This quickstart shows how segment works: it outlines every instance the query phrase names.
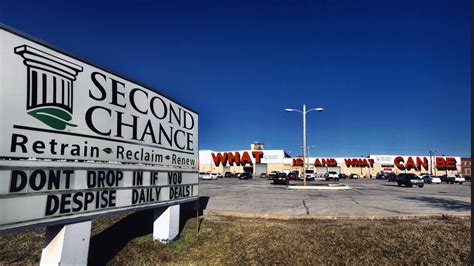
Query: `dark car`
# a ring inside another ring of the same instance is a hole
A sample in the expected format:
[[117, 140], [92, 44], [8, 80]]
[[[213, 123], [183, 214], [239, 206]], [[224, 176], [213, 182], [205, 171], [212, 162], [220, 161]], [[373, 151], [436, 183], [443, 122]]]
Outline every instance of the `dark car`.
[[281, 172], [277, 174], [273, 180], [273, 183], [276, 184], [281, 184], [288, 185], [289, 183], [289, 179], [287, 175], [285, 173]]
[[346, 179], [347, 177], [347, 175], [342, 173], [339, 174], [339, 179]]
[[261, 178], [267, 178], [267, 174], [266, 173], [262, 173], [258, 176]]
[[375, 178], [378, 179], [387, 179], [388, 175], [388, 174], [384, 172], [379, 172], [381, 173], [377, 173]]
[[411, 187], [415, 185], [421, 188], [424, 186], [424, 182], [423, 179], [419, 178], [416, 174], [412, 174], [408, 173], [407, 174], [403, 173], [397, 176], [397, 181], [398, 186], [404, 185], [408, 187]]
[[245, 173], [241, 173], [238, 178], [241, 180], [246, 179], [252, 179], [252, 174], [247, 172], [243, 172]]
[[224, 174], [224, 178], [230, 178], [235, 177], [234, 173], [230, 172], [225, 172]]
[[389, 182], [396, 182], [396, 180], [397, 176], [393, 173], [389, 173], [386, 178]]
[[266, 179], [272, 180], [276, 177], [279, 172], [275, 171], [272, 171], [268, 176], [268, 178]]
[[357, 174], [350, 174], [349, 177], [349, 179], [359, 179], [360, 176]]
[[442, 175], [443, 176], [439, 176], [439, 177], [442, 183], [443, 182], [450, 183], [450, 184], [454, 184], [455, 182], [455, 178], [454, 176]]
[[292, 180], [296, 180], [297, 178], [297, 174], [295, 172], [291, 172], [287, 175], [288, 179]]

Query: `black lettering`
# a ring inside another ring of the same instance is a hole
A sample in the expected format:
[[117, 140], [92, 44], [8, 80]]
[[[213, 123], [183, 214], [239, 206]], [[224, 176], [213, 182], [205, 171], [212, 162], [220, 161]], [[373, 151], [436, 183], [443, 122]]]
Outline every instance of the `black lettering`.
[[83, 205], [82, 199], [83, 197], [83, 192], [78, 192], [76, 193], [75, 193], [72, 199], [73, 202], [76, 206], [77, 207], [73, 207], [72, 210], [73, 212], [77, 212], [81, 210]]
[[118, 186], [120, 181], [123, 180], [123, 172], [121, 171], [117, 171], [116, 174], [116, 182], [115, 186]]
[[114, 186], [115, 180], [115, 175], [114, 171], [108, 171], [106, 177], [105, 181], [107, 185], [107, 186], [111, 187]]
[[65, 173], [66, 179], [65, 189], [69, 189], [70, 187], [70, 182], [71, 174], [75, 173], [74, 172], [73, 170], [63, 170], [64, 175]]
[[[25, 172], [18, 170], [12, 170], [11, 175], [10, 187], [9, 191], [10, 193], [19, 192], [23, 190], [26, 187], [28, 179], [27, 175]], [[20, 181], [20, 183], [17, 182]]]
[[87, 186], [88, 188], [92, 188], [96, 187], [96, 172], [94, 171], [87, 171]]
[[49, 170], [48, 181], [48, 190], [49, 190], [53, 189], [53, 185], [55, 190], [56, 189], [60, 189], [60, 184], [61, 170]]
[[[37, 191], [41, 190], [45, 185], [46, 183], [46, 173], [42, 170], [38, 170], [40, 169], [33, 171], [34, 172], [30, 175], [29, 184], [32, 189], [32, 190]], [[37, 177], [39, 177], [39, 184], [37, 184]]]
[[94, 106], [92, 107], [91, 107], [86, 111], [85, 118], [87, 126], [94, 132], [100, 135], [106, 136], [110, 136], [111, 134], [111, 130], [104, 132], [97, 129], [94, 125], [92, 121], [92, 116], [95, 110], [100, 109], [105, 110], [109, 115], [110, 118], [111, 114], [111, 110], [107, 108], [100, 106]]
[[62, 214], [71, 212], [70, 206], [71, 200], [70, 202], [71, 194], [69, 193], [67, 194], [62, 194], [61, 196], [60, 209], [59, 213]]
[[176, 114], [176, 112], [172, 105], [169, 106], [170, 111], [169, 120], [168, 122], [171, 124], [172, 124], [172, 118], [174, 117], [178, 125], [182, 124], [181, 123], [181, 117], [182, 109], [178, 107], [178, 114]]
[[117, 153], [116, 157], [119, 159], [124, 159], [124, 154], [123, 156], [124, 149], [125, 148], [121, 146], [117, 146], [117, 150], [116, 155]]
[[180, 149], [184, 149], [185, 147], [185, 145], [181, 146], [179, 146], [178, 139], [178, 133], [182, 133], [185, 136], [186, 135], [184, 131], [182, 130], [177, 130], [176, 132], [175, 130], [174, 139], [176, 147], [178, 147]]
[[193, 134], [189, 133], [187, 133], [187, 147], [186, 149], [190, 151], [193, 151], [194, 150], [193, 143]]
[[149, 135], [151, 137], [151, 141], [154, 143], [156, 143], [156, 140], [153, 128], [151, 121], [152, 120], [148, 120], [143, 131], [142, 135], [140, 139], [140, 141], [143, 141], [146, 135]]
[[137, 140], [137, 122], [138, 116], [132, 115], [133, 120], [131, 124], [125, 123], [123, 121], [122, 117], [124, 113], [120, 112], [117, 111], [117, 125], [116, 123], [117, 132], [115, 136], [116, 137], [123, 137], [122, 134], [122, 127], [124, 126], [131, 127], [132, 129], [132, 139]]
[[94, 200], [94, 196], [93, 192], [86, 192], [85, 195], [84, 209], [86, 212], [88, 208], [88, 204], [92, 203]]
[[121, 99], [124, 99], [125, 93], [119, 91], [119, 86], [117, 85], [121, 85], [123, 89], [124, 87], [125, 89], [125, 84], [119, 81], [112, 79], [111, 78], [112, 84], [112, 100], [110, 103], [117, 106], [125, 108], [126, 106], [126, 104], [121, 104], [118, 102], [119, 96], [118, 98], [119, 94]]
[[159, 124], [159, 137], [158, 144], [162, 144], [162, 136], [164, 135], [169, 145], [172, 146], [173, 144], [172, 140], [173, 132], [174, 127], [168, 127], [170, 128], [170, 132], [169, 136], [163, 127], [162, 124]]
[[51, 154], [56, 155], [55, 146], [56, 148], [57, 142], [54, 140], [56, 139], [53, 139], [49, 142], [50, 146], [50, 150]]
[[[164, 101], [160, 98], [156, 96], [152, 98], [150, 102], [150, 106], [151, 112], [156, 118], [160, 120], [166, 117], [167, 113], [167, 107]], [[161, 117], [157, 115], [154, 104], [156, 100], [158, 100], [160, 101], [163, 108], [163, 113]]]
[[[26, 136], [18, 134], [12, 134], [12, 140], [10, 150], [10, 152], [17, 152], [17, 146], [19, 146], [19, 147], [23, 153], [27, 153], [27, 149], [25, 144], [28, 142], [28, 138]], [[21, 140], [18, 139], [21, 138]]]
[[109, 191], [109, 207], [115, 207], [116, 205], [116, 190], [113, 190]]
[[98, 171], [98, 177], [97, 186], [100, 187], [105, 187], [105, 172], [103, 171]]
[[106, 76], [98, 72], [94, 72], [91, 74], [91, 78], [95, 86], [99, 89], [100, 95], [98, 96], [93, 95], [91, 91], [89, 91], [89, 97], [95, 100], [99, 101], [103, 101], [106, 97], [106, 91], [103, 85], [98, 81], [96, 76], [101, 76], [106, 82]]
[[132, 205], [137, 204], [138, 198], [138, 191], [135, 189], [133, 189], [132, 192]]
[[101, 194], [101, 202], [100, 207], [103, 208], [108, 206], [108, 191], [102, 191]]
[[43, 154], [44, 153], [43, 149], [44, 151], [45, 146], [44, 142], [40, 141], [35, 141], [32, 146], [33, 151], [39, 154]]
[[[194, 125], [194, 120], [193, 116], [189, 113], [190, 112], [184, 111], [184, 122], [183, 127], [188, 130], [193, 129]], [[191, 123], [189, 127], [186, 125], [188, 124], [187, 121], [191, 121], [189, 122]], [[189, 119], [191, 120], [187, 120], [187, 117], [191, 118]]]
[[47, 198], [46, 205], [45, 216], [49, 216], [55, 214], [59, 207], [59, 198], [55, 195], [48, 195]]
[[130, 102], [134, 109], [138, 112], [143, 114], [147, 114], [148, 112], [148, 110], [144, 111], [141, 109], [140, 110], [136, 104], [135, 96], [136, 92], [140, 91], [141, 92], [146, 96], [146, 99], [148, 99], [148, 94], [147, 92], [142, 90], [138, 88], [135, 88], [130, 91], [129, 99], [130, 97]]

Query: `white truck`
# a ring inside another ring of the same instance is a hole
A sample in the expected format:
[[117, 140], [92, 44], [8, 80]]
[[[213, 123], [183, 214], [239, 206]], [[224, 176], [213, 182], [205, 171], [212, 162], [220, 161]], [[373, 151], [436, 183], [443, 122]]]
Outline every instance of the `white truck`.
[[331, 171], [327, 172], [324, 176], [326, 181], [332, 180], [337, 181], [339, 180], [339, 176], [337, 172], [333, 171]]

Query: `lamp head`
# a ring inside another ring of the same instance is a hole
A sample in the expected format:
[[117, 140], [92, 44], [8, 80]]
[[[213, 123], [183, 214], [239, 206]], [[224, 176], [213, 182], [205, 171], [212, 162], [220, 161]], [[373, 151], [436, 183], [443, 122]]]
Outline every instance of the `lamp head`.
[[286, 112], [290, 112], [294, 111], [294, 109], [288, 108], [285, 109]]

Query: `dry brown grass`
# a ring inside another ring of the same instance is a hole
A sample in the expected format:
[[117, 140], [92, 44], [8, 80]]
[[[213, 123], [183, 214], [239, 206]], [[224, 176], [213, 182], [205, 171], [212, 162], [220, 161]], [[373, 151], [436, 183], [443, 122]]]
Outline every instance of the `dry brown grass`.
[[[304, 220], [285, 220], [253, 219], [212, 216], [204, 218], [201, 222], [199, 238], [196, 234], [196, 220], [192, 219], [186, 223], [180, 239], [168, 245], [153, 242], [149, 233], [131, 239], [109, 260], [109, 264], [236, 264], [349, 264], [353, 265], [380, 264], [392, 265], [397, 264], [470, 264], [470, 219], [448, 218], [423, 218], [411, 220], [332, 220], [328, 221]], [[42, 229], [15, 234], [0, 236], [1, 251], [0, 256], [0, 264], [11, 263], [38, 263], [42, 241]], [[99, 219], [93, 223], [93, 234], [99, 234], [124, 216], [116, 216]]]

